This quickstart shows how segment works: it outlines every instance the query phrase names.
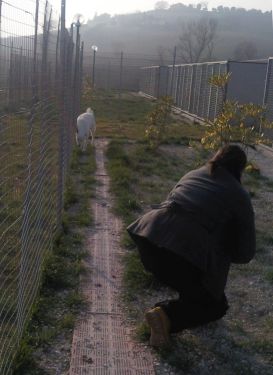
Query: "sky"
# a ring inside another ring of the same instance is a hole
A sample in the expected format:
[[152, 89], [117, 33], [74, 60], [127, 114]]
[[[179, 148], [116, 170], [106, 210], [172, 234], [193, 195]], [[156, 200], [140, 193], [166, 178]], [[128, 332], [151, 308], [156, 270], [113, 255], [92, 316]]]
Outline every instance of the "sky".
[[[137, 11], [145, 11], [153, 9], [157, 0], [90, 0], [67, 0], [67, 21], [69, 25], [72, 20], [74, 15], [79, 13], [85, 16], [86, 21], [93, 18], [95, 14], [109, 13], [110, 15], [129, 13]], [[263, 10], [264, 11], [272, 9], [272, 0], [207, 0], [209, 8], [216, 7], [220, 5], [232, 7], [232, 6], [241, 7], [248, 9], [254, 8]], [[204, 0], [188, 0], [190, 1], [168, 0], [169, 4], [173, 4], [181, 2], [187, 5], [191, 3], [194, 4], [202, 2]], [[50, 2], [55, 8], [59, 8], [61, 0], [51, 0]]]

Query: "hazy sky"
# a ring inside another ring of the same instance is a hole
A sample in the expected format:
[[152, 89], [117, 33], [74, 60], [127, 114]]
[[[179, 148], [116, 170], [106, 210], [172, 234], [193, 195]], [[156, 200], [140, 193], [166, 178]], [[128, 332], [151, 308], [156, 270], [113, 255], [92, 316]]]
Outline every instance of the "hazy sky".
[[[84, 15], [86, 19], [92, 19], [96, 12], [99, 14], [103, 13], [118, 14], [139, 11], [143, 11], [153, 9], [157, 0], [138, 0], [134, 1], [130, 0], [67, 0], [67, 20], [69, 24], [76, 13], [80, 13]], [[230, 6], [243, 7], [248, 9], [255, 8], [264, 10], [272, 10], [272, 0], [208, 0], [207, 2], [210, 8], [216, 7], [220, 5], [232, 7]], [[186, 0], [180, 2], [186, 4], [190, 3], [195, 4], [204, 0]], [[59, 8], [60, 0], [50, 0], [51, 4], [53, 4], [55, 8]], [[180, 0], [169, 0], [169, 4], [179, 3]]]

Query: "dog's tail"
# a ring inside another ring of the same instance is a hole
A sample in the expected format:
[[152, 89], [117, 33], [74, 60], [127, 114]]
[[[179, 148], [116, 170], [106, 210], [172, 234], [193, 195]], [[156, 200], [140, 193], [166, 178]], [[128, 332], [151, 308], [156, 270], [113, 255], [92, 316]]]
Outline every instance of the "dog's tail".
[[91, 108], [89, 108], [91, 107], [87, 108], [86, 113], [92, 113], [93, 112]]

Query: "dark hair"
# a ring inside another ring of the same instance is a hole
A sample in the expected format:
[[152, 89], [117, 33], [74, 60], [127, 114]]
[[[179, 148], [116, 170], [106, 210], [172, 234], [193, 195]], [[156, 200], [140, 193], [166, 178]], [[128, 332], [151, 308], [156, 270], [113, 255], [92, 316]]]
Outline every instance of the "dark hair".
[[216, 154], [209, 160], [210, 172], [212, 176], [218, 167], [222, 167], [229, 171], [240, 183], [241, 177], [243, 171], [246, 166], [247, 162], [247, 157], [244, 151], [239, 146], [235, 145], [226, 145], [218, 150]]

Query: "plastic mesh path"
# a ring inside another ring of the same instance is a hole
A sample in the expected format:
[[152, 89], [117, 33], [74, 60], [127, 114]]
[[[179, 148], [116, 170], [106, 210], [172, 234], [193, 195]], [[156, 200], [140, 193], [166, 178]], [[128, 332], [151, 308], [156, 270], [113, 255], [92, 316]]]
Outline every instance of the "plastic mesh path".
[[147, 348], [133, 341], [130, 328], [123, 314], [120, 302], [120, 295], [122, 271], [121, 260], [121, 250], [119, 244], [121, 225], [120, 220], [111, 213], [111, 199], [109, 195], [109, 178], [106, 172], [104, 162], [104, 153], [107, 143], [103, 140], [96, 140], [97, 182], [96, 197], [93, 201], [92, 207], [94, 215], [94, 224], [88, 239], [89, 257], [86, 262], [87, 270], [86, 274], [82, 279], [82, 290], [88, 302], [87, 311], [77, 321], [73, 337], [72, 352], [69, 375], [85, 375], [89, 374], [104, 375], [154, 375], [153, 357]]

